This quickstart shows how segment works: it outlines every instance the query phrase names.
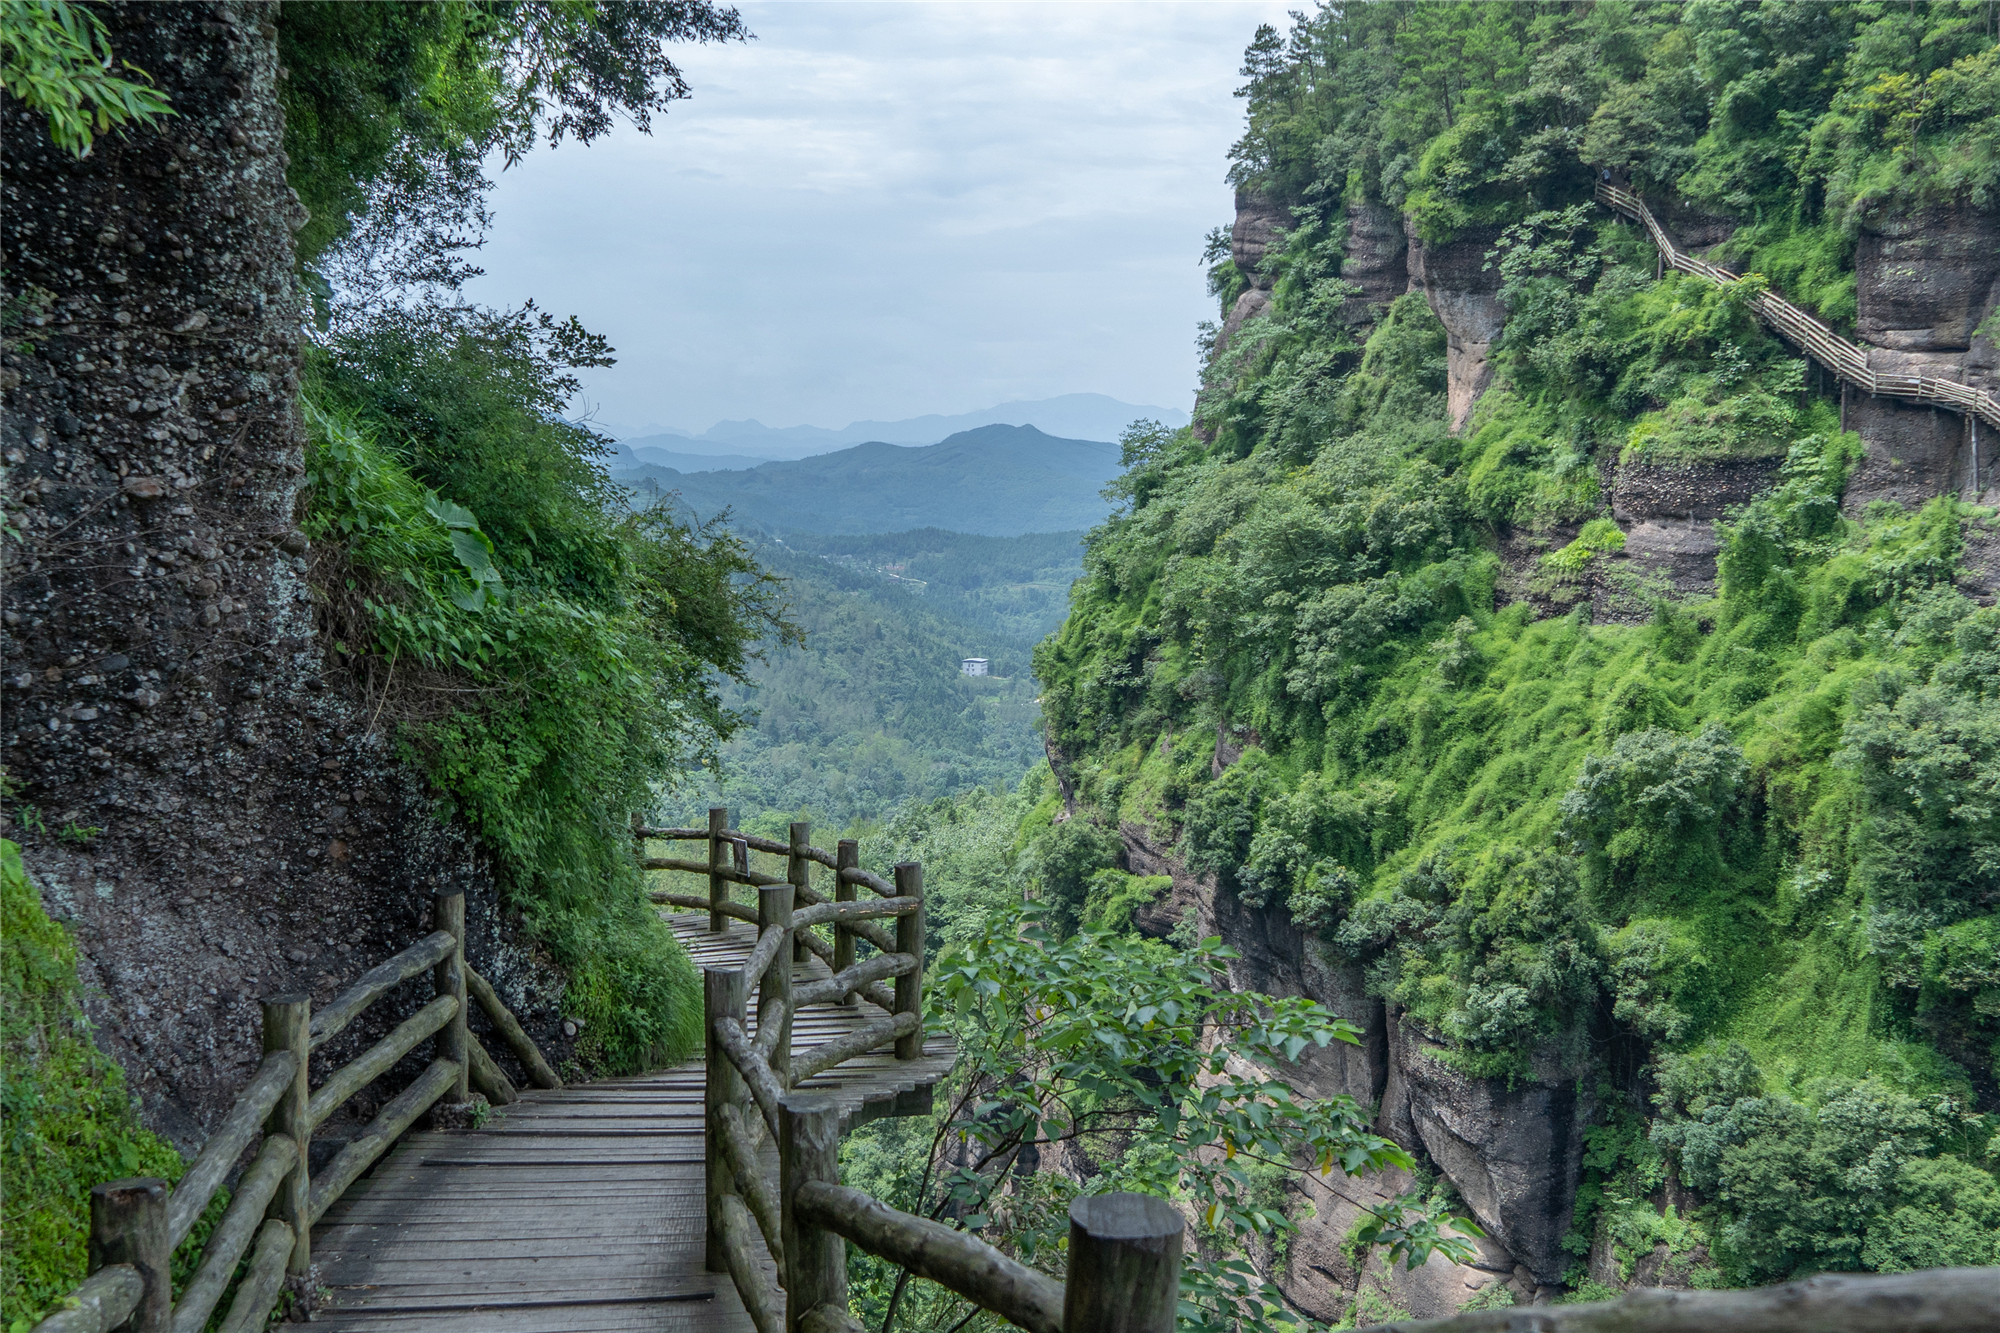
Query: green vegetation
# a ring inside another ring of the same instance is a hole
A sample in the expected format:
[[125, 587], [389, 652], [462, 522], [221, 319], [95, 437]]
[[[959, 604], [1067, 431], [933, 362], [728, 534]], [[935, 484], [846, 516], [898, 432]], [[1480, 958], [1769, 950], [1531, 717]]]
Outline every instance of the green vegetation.
[[[31, 110], [46, 115], [51, 142], [81, 158], [88, 153], [97, 136], [131, 124], [146, 125], [174, 112], [167, 99], [151, 87], [145, 74], [114, 56], [103, 20], [85, 6], [62, 0], [0, 0], [0, 87]], [[115, 69], [138, 75], [137, 81], [110, 72]]]
[[[1018, 904], [1019, 887], [1041, 873], [1020, 851], [1027, 829], [1051, 831], [1046, 823], [1050, 777], [1044, 767], [1009, 797], [984, 792], [903, 810], [886, 829], [894, 856], [923, 858], [933, 910], [933, 1021], [952, 1030], [962, 1059], [931, 1118], [882, 1121], [854, 1133], [843, 1148], [843, 1180], [910, 1212], [949, 1220], [1024, 1260], [1060, 1274], [1069, 1200], [1086, 1188], [1066, 1173], [1030, 1170], [1056, 1150], [1085, 1152], [1102, 1170], [1088, 1181], [1089, 1192], [1130, 1188], [1179, 1200], [1196, 1212], [1210, 1256], [1183, 1268], [1182, 1322], [1194, 1329], [1282, 1330], [1292, 1327], [1281, 1297], [1239, 1256], [1254, 1239], [1281, 1246], [1297, 1227], [1273, 1185], [1302, 1159], [1352, 1170], [1410, 1163], [1400, 1149], [1367, 1129], [1365, 1110], [1343, 1096], [1316, 1100], [1293, 1091], [1273, 1071], [1309, 1046], [1356, 1039], [1357, 1030], [1313, 1001], [1233, 993], [1223, 979], [1222, 964], [1234, 954], [1216, 939], [1156, 943], [1098, 927], [1063, 937]], [[898, 1280], [899, 1270], [854, 1249], [849, 1257], [852, 1299], [870, 1326], [906, 1329], [950, 1328], [972, 1311], [943, 1288]], [[1387, 1246], [1391, 1260], [1420, 1264], [1433, 1249], [1469, 1254], [1469, 1242], [1442, 1234], [1443, 1211], [1411, 1199], [1385, 1206], [1362, 1242]]]
[[[478, 242], [486, 220], [481, 162], [495, 150], [514, 163], [544, 135], [551, 147], [570, 136], [587, 145], [625, 115], [642, 130], [691, 89], [666, 51], [672, 42], [747, 40], [748, 34], [735, 10], [699, 0], [640, 5], [575, 5], [556, 0], [428, 0], [390, 5], [353, 5], [334, 0], [299, 0], [277, 14], [279, 55], [288, 75], [281, 88], [289, 180], [311, 215], [297, 239], [303, 264], [329, 315], [330, 274], [372, 290], [385, 279], [450, 284], [472, 273], [455, 255]], [[399, 261], [388, 274], [378, 270], [385, 252]]]
[[0, 1173], [5, 1179], [4, 1207], [0, 1207], [0, 1327], [25, 1331], [83, 1275], [90, 1189], [103, 1181], [142, 1174], [178, 1179], [184, 1167], [175, 1148], [142, 1127], [119, 1066], [97, 1048], [80, 1003], [76, 948], [65, 930], [47, 917], [14, 843], [0, 839]]
[[[784, 823], [803, 818], [825, 826], [880, 819], [906, 801], [928, 802], [976, 787], [1010, 788], [1041, 758], [1030, 656], [1032, 642], [1060, 620], [1059, 599], [1075, 572], [1074, 535], [991, 539], [929, 530], [883, 537], [793, 539], [756, 548], [761, 566], [786, 580], [787, 616], [804, 634], [802, 644], [776, 647], [720, 697], [725, 708], [757, 714], [723, 749], [708, 782], [662, 799], [662, 816], [673, 823], [701, 827], [709, 804], [730, 805], [740, 826], [781, 836]], [[960, 660], [971, 655], [990, 658], [993, 675], [977, 679], [960, 674]]]
[[[2000, 959], [2000, 615], [1953, 588], [1964, 542], [1995, 518], [1949, 499], [1844, 516], [1839, 500], [1860, 446], [1741, 303], [1761, 278], [1730, 290], [1654, 271], [1644, 238], [1584, 206], [1598, 164], [1740, 219], [1738, 262], [1784, 274], [1788, 295], [1852, 316], [1851, 241], [1861, 210], [1983, 194], [1995, 184], [1986, 110], [1995, 36], [1982, 6], [1799, 4], [1331, 6], [1253, 44], [1235, 176], [1291, 204], [1297, 224], [1272, 252], [1273, 306], [1209, 366], [1195, 431], [1129, 431], [1117, 514], [1090, 535], [1068, 622], [1036, 652], [1050, 732], [1076, 790], [1077, 817], [1026, 838], [1022, 859], [1059, 924], [1118, 855], [1112, 829], [1137, 824], [1248, 905], [1286, 913], [1476, 1075], [1517, 1078], [1548, 1057], [1597, 1081], [1609, 1118], [1593, 1131], [1573, 1248], [1605, 1239], [1628, 1264], [1661, 1242], [1705, 1283], [1770, 1281], [1809, 1271], [1994, 1262]], [[1345, 204], [1364, 199], [1407, 209], [1433, 242], [1484, 226], [1510, 322], [1495, 351], [1498, 376], [1462, 437], [1446, 430], [1444, 332], [1419, 294], [1398, 298], [1359, 347], [1339, 314]], [[1778, 484], [1723, 522], [1718, 593], [1678, 602], [1634, 573], [1599, 486], [1609, 464], [1770, 458]], [[1573, 602], [1585, 577], [1613, 588], [1611, 624], [1498, 598], [1508, 533], [1556, 534], [1528, 581], [1542, 606]], [[1866, 108], [1897, 69], [1961, 98], [1901, 124]], [[1609, 1038], [1649, 1053], [1644, 1071], [1614, 1077], [1595, 1054]], [[1683, 1214], [1650, 1203], [1671, 1171], [1696, 1200]]]
[[[899, 533], [850, 536], [790, 533], [779, 544], [802, 555], [817, 555], [846, 568], [888, 575], [919, 591], [927, 609], [973, 629], [996, 632], [1004, 639], [1031, 644], [1058, 627], [1066, 614], [1070, 587], [1081, 572], [1083, 531], [1036, 533], [1013, 537], [979, 536], [934, 527]], [[995, 674], [1018, 674], [1014, 665], [1003, 673], [996, 662]]]
[[595, 462], [596, 441], [547, 411], [563, 395], [561, 347], [548, 324], [451, 312], [442, 328], [406, 313], [329, 342], [315, 364], [306, 530], [341, 547], [326, 615], [363, 675], [380, 674], [376, 692], [408, 753], [427, 769], [448, 813], [466, 819], [493, 853], [511, 902], [571, 977], [566, 1006], [586, 1020], [587, 1059], [618, 1069], [689, 1048], [698, 1036], [699, 998], [691, 964], [645, 903], [626, 837], [628, 814], [651, 803], [654, 784], [707, 758], [739, 722], [710, 685], [714, 670], [745, 681], [756, 632], [794, 633], [778, 616], [774, 584], [729, 535], [684, 527], [659, 508], [625, 515]]
[[640, 125], [688, 91], [663, 42], [743, 38], [736, 12], [693, 1], [666, 5], [296, 3], [277, 15], [289, 177], [313, 216], [299, 240], [304, 281], [317, 295], [320, 333], [308, 350], [306, 531], [324, 548], [313, 571], [322, 599], [321, 620], [367, 697], [356, 725], [383, 726], [430, 776], [442, 816], [464, 821], [489, 850], [509, 906], [570, 976], [564, 1009], [584, 1018], [583, 1059], [609, 1071], [680, 1056], [698, 1037], [700, 999], [691, 964], [647, 906], [629, 845], [628, 816], [727, 739], [741, 719], [720, 700], [718, 678], [745, 681], [760, 634], [791, 642], [775, 590], [734, 537], [654, 508], [631, 513], [604, 473], [602, 442], [562, 418], [579, 367], [610, 364], [606, 342], [533, 306], [500, 312], [438, 297], [473, 272], [459, 257], [486, 225], [481, 160], [496, 149], [512, 160], [541, 138], [591, 140], [623, 113]]
[[1262, 27], [1246, 56], [1247, 131], [1234, 150], [1232, 178], [1318, 214], [1353, 197], [1380, 201], [1411, 213], [1425, 241], [1441, 242], [1470, 227], [1511, 225], [1537, 212], [1587, 200], [1595, 167], [1627, 172], [1640, 194], [1672, 192], [1692, 205], [1745, 222], [1725, 254], [1741, 269], [1758, 272], [1839, 327], [1853, 320], [1852, 238], [1864, 212], [1965, 197], [1984, 202], [2000, 180], [2000, 60], [1991, 8], [1977, 0], [1928, 0], [1907, 4], [1801, 4], [1740, 0], [1687, 3], [1444, 3], [1327, 6], [1281, 34]]

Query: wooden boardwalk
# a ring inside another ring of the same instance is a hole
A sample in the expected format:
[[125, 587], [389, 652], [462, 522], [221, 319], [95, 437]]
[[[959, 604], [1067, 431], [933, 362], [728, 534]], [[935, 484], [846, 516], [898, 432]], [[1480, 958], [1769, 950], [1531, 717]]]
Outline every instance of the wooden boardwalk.
[[[703, 1063], [698, 1060], [642, 1076], [527, 1093], [475, 1131], [413, 1133], [335, 1205], [314, 1231], [314, 1260], [326, 1292], [315, 1322], [344, 1333], [485, 1333], [695, 1333], [752, 1333], [752, 1325], [729, 1276], [704, 1270]], [[955, 1056], [947, 1041], [933, 1037], [922, 1060], [899, 1063], [888, 1050], [849, 1062], [800, 1086], [840, 1096], [853, 1124], [882, 1115], [920, 1112]], [[705, 913], [667, 916], [698, 966], [739, 965], [754, 945], [754, 928], [733, 920], [721, 934], [709, 934]], [[838, 1036], [881, 1012], [864, 1002], [852, 1007], [810, 1006], [795, 1020], [792, 1047], [799, 1052]], [[826, 966], [813, 958], [794, 965], [795, 984], [826, 978]], [[763, 1155], [775, 1173], [776, 1153], [767, 1141]]]

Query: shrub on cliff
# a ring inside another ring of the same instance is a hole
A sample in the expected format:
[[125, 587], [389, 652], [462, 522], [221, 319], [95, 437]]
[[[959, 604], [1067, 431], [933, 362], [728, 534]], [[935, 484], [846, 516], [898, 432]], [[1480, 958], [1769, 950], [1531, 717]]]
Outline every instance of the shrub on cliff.
[[331, 576], [323, 622], [365, 685], [369, 706], [427, 771], [444, 812], [465, 819], [491, 853], [509, 903], [571, 976], [567, 1007], [584, 1020], [584, 1058], [617, 1070], [687, 1049], [698, 1026], [699, 998], [691, 967], [645, 903], [628, 836], [629, 813], [651, 808], [656, 786], [706, 756], [738, 721], [717, 695], [717, 677], [742, 679], [760, 633], [794, 634], [777, 616], [773, 585], [731, 536], [680, 524], [661, 509], [631, 515], [601, 466], [602, 442], [562, 414], [579, 387], [576, 368], [611, 364], [605, 340], [533, 307], [490, 311], [456, 296], [487, 223], [485, 161], [497, 151], [510, 163], [536, 144], [598, 138], [622, 115], [642, 129], [691, 89], [668, 53], [671, 42], [745, 40], [737, 12], [700, 0], [655, 5], [411, 4], [365, 6], [300, 0], [274, 15], [284, 80], [287, 176], [311, 214], [298, 239], [303, 282], [317, 303], [307, 391], [316, 409], [308, 459], [307, 527], [338, 554], [318, 567]]
[[374, 708], [429, 773], [447, 812], [465, 818], [492, 852], [510, 903], [570, 975], [567, 1011], [585, 1019], [585, 1055], [614, 1070], [690, 1049], [701, 1009], [692, 965], [646, 903], [626, 831], [630, 812], [651, 807], [655, 786], [706, 757], [738, 721], [715, 697], [712, 672], [743, 678], [757, 633], [788, 628], [776, 617], [772, 589], [731, 536], [686, 528], [658, 509], [632, 514], [610, 504], [589, 436], [535, 411], [556, 372], [520, 323], [435, 343], [366, 344], [372, 357], [331, 355], [321, 365], [316, 391], [339, 411], [312, 411], [306, 530], [342, 551], [325, 618], [360, 677], [376, 676]]
[[0, 1176], [5, 1176], [4, 1206], [0, 1208], [0, 1327], [24, 1329], [84, 1278], [90, 1188], [105, 1181], [149, 1174], [177, 1180], [185, 1167], [174, 1147], [142, 1127], [119, 1065], [98, 1049], [80, 1003], [77, 952], [67, 932], [45, 915], [37, 888], [27, 879], [17, 844], [0, 839]]
[[1726, 1269], [1738, 1282], [1770, 1282], [1828, 1270], [1899, 1271], [1936, 1266], [1982, 1266], [2000, 1262], [2000, 1183], [1977, 1163], [1990, 1159], [1989, 1126], [1955, 1094], [1917, 1096], [1878, 1079], [1809, 1081], [1795, 1098], [1772, 1088], [1739, 1048], [1663, 1061], [1658, 1099], [1664, 1113], [1651, 1137], [1675, 1159], [1683, 1184], [1724, 1201], [1733, 1214], [1716, 1239]]
[[[1357, 1040], [1358, 1030], [1314, 1001], [1233, 990], [1224, 970], [1235, 954], [1212, 938], [1167, 945], [1095, 928], [1059, 938], [1041, 908], [1008, 907], [982, 913], [937, 960], [930, 1021], [955, 1033], [961, 1058], [930, 1121], [888, 1121], [853, 1136], [843, 1148], [845, 1178], [903, 1209], [972, 1231], [1024, 1262], [1060, 1273], [1069, 1200], [1080, 1193], [1133, 1190], [1172, 1199], [1192, 1215], [1208, 1254], [1181, 1271], [1181, 1327], [1214, 1333], [1295, 1333], [1300, 1326], [1280, 1291], [1263, 1281], [1244, 1257], [1254, 1242], [1286, 1239], [1297, 1225], [1273, 1199], [1272, 1181], [1303, 1169], [1357, 1173], [1412, 1165], [1407, 1154], [1369, 1128], [1367, 1114], [1348, 1096], [1312, 1097], [1293, 1087], [1279, 1072], [1308, 1049]], [[1419, 1267], [1433, 1251], [1465, 1261], [1477, 1226], [1414, 1194], [1385, 1202], [1363, 1218], [1358, 1240], [1385, 1247], [1387, 1262]], [[894, 1266], [857, 1253], [853, 1297], [873, 1327], [948, 1330], [973, 1312], [943, 1288], [909, 1282]], [[1085, 1186], [1066, 1171], [1033, 1170], [1059, 1153], [1088, 1163]]]

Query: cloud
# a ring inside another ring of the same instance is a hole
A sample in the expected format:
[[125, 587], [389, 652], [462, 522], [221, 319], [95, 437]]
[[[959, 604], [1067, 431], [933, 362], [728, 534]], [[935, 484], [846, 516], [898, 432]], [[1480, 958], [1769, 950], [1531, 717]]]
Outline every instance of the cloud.
[[497, 304], [532, 298], [611, 337], [620, 364], [588, 375], [585, 396], [610, 423], [668, 422], [698, 428], [725, 417], [832, 426], [1080, 392], [1187, 407], [1194, 382], [1193, 324], [1213, 315], [1197, 261], [1204, 232], [1232, 216], [1224, 156], [1240, 129], [1237, 66], [1258, 21], [1284, 23], [1283, 4], [743, 4], [754, 43], [676, 51], [696, 92], [643, 136], [624, 128], [595, 145], [540, 152], [498, 178], [495, 226], [472, 295]]

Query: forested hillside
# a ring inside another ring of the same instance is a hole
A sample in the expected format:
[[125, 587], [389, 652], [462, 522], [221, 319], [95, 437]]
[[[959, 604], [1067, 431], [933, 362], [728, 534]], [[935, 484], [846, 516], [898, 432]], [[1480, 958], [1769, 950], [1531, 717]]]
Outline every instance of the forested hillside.
[[[978, 787], [1011, 790], [1042, 756], [1030, 656], [1034, 642], [1055, 627], [1081, 555], [1076, 533], [1009, 538], [973, 537], [931, 529], [879, 536], [807, 538], [755, 547], [758, 563], [786, 581], [787, 617], [803, 631], [803, 643], [774, 649], [751, 670], [749, 683], [724, 688], [723, 704], [755, 718], [722, 748], [713, 778], [676, 793], [664, 812], [675, 822], [700, 826], [709, 803], [731, 805], [741, 827], [770, 831], [797, 817], [840, 827], [884, 818], [907, 801], [927, 802]], [[960, 673], [963, 657], [988, 657], [992, 675], [976, 679]]]
[[[1188, 916], [1240, 948], [1239, 983], [1314, 994], [1371, 1030], [1362, 1051], [1306, 1064], [1323, 1090], [1351, 1092], [1490, 1233], [1480, 1268], [1384, 1279], [1391, 1300], [1437, 1314], [1458, 1304], [1642, 1285], [1748, 1284], [1819, 1271], [2000, 1263], [2000, 640], [1991, 449], [1976, 464], [1966, 419], [1849, 394], [1757, 323], [1746, 299], [1768, 284], [1871, 348], [1871, 366], [1995, 386], [1994, 299], [2000, 292], [2000, 7], [1960, 4], [1343, 4], [1256, 34], [1244, 64], [1247, 128], [1230, 159], [1239, 217], [1210, 244], [1220, 314], [1193, 428], [1128, 432], [1117, 513], [1092, 533], [1066, 625], [1036, 652], [1057, 775], [1096, 864], [1174, 875], [1172, 891], [1136, 919], [1156, 935]], [[1322, 1212], [1268, 1268], [1304, 1311], [1338, 1316], [1377, 1284], [1337, 1244], [1346, 1215]], [[1659, 270], [1647, 236], [1591, 203], [1600, 179], [1637, 190], [1685, 246], [1750, 276], [1732, 288]], [[1041, 886], [1059, 904], [1091, 881], [1073, 869]]]
[[873, 571], [902, 583], [920, 596], [928, 609], [976, 629], [996, 631], [1005, 640], [1032, 644], [1054, 630], [1065, 617], [1071, 585], [1081, 572], [1082, 531], [1029, 534], [1017, 537], [989, 537], [929, 528], [899, 533], [846, 536], [795, 533], [774, 544], [851, 569]]

